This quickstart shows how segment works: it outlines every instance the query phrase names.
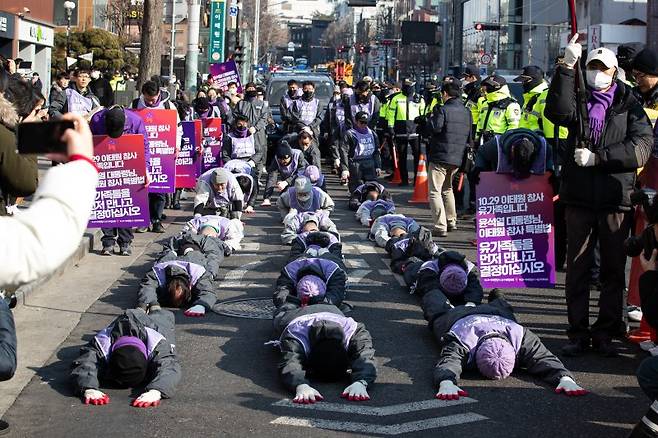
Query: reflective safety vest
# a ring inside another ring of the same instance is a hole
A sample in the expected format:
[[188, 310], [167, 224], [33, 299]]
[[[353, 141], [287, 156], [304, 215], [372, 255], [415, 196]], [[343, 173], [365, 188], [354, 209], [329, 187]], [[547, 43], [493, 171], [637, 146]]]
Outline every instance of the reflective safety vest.
[[[544, 137], [548, 139], [555, 139], [555, 126], [545, 115], [545, 108], [549, 85], [545, 82], [542, 83], [523, 95], [524, 101], [524, 106], [520, 122], [519, 123], [519, 128], [523, 128], [543, 133]], [[559, 139], [566, 139], [568, 135], [568, 130], [564, 127], [559, 127]]]
[[431, 115], [434, 109], [437, 105], [442, 106], [443, 102], [440, 95], [436, 94], [432, 96], [432, 99], [429, 104], [426, 108], [425, 115], [427, 116]]
[[478, 123], [477, 136], [486, 140], [495, 134], [504, 134], [507, 130], [518, 128], [521, 116], [521, 109], [519, 104], [510, 95], [509, 88], [505, 85], [499, 90], [491, 93], [487, 93], [485, 105], [482, 107], [478, 117]]
[[410, 99], [401, 93], [393, 98], [389, 105], [386, 120], [389, 128], [395, 128], [396, 134], [407, 135], [415, 135], [415, 128], [412, 128], [414, 119], [424, 114], [426, 105], [424, 100], [421, 96], [416, 99]]

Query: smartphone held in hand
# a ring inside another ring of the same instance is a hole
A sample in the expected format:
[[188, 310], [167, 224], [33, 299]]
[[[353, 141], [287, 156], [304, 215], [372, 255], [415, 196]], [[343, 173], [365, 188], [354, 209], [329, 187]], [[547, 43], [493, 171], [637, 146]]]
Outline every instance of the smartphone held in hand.
[[59, 120], [57, 121], [35, 122], [22, 123], [17, 126], [18, 152], [21, 154], [39, 154], [62, 153], [66, 154], [67, 150], [67, 144], [61, 140], [64, 133], [67, 129], [74, 129], [74, 122], [67, 120]]

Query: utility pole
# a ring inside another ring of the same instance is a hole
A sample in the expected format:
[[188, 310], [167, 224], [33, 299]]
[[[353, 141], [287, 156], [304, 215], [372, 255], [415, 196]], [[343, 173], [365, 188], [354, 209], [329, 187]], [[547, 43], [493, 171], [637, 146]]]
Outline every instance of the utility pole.
[[533, 32], [533, 27], [532, 23], [533, 19], [532, 14], [532, 0], [529, 0], [528, 17], [529, 25], [528, 30], [529, 28], [528, 50], [528, 65], [533, 64], [532, 59], [532, 50], [533, 38], [532, 40]]
[[174, 73], [174, 65], [175, 47], [176, 19], [176, 0], [172, 0], [172, 7], [171, 11], [172, 15], [171, 24], [171, 35], [170, 54], [169, 77], [171, 79]]
[[197, 84], [198, 65], [199, 43], [200, 14], [201, 8], [200, 0], [189, 0], [188, 13], [188, 36], [186, 60], [185, 90], [195, 91]]
[[261, 0], [255, 0], [254, 11], [254, 39], [251, 53], [252, 57], [250, 64], [251, 64], [251, 70], [250, 77], [253, 82], [255, 79], [256, 71], [256, 67], [258, 63], [259, 57], [259, 44], [260, 22], [260, 9]]
[[140, 86], [152, 76], [160, 73], [162, 40], [161, 33], [163, 9], [163, 0], [144, 0], [144, 13], [140, 47], [140, 60], [139, 67], [138, 86]]
[[447, 73], [449, 64], [448, 59], [448, 43], [449, 33], [448, 2], [444, 2], [440, 3], [440, 8], [442, 28], [442, 36], [441, 59], [441, 65], [442, 75], [446, 77]]

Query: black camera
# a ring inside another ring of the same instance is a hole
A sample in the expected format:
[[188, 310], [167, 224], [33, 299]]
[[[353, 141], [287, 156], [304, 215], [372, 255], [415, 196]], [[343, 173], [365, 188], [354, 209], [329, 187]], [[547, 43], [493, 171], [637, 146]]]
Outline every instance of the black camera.
[[654, 232], [653, 225], [658, 223], [658, 203], [656, 199], [656, 191], [648, 188], [643, 188], [632, 193], [630, 198], [633, 205], [641, 205], [649, 224], [639, 236], [634, 236], [627, 238], [624, 244], [624, 249], [627, 256], [632, 257], [639, 256], [644, 250], [644, 255], [646, 259], [650, 258], [654, 249], [658, 249], [658, 243]]

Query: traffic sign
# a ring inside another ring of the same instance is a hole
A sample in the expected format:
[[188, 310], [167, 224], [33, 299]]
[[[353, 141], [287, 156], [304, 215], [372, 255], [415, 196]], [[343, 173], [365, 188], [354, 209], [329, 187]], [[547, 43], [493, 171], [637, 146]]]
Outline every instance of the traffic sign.
[[493, 59], [491, 55], [487, 53], [486, 53], [482, 55], [480, 60], [481, 64], [487, 65], [491, 64], [491, 63]]
[[233, 17], [237, 17], [239, 12], [239, 7], [236, 5], [231, 5], [229, 8], [229, 16]]

